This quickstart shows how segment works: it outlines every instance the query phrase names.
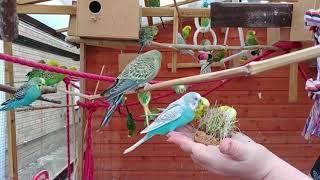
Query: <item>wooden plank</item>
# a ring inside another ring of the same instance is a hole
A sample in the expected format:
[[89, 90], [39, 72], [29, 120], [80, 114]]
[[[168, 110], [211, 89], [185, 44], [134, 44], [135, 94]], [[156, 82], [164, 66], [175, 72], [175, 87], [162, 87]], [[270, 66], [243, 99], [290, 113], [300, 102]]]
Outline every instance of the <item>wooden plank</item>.
[[289, 81], [289, 103], [296, 103], [298, 100], [298, 65], [296, 62], [295, 64], [291, 64], [290, 66]]
[[[83, 173], [83, 163], [84, 143], [85, 145], [84, 139], [85, 119], [86, 119], [85, 112], [84, 108], [80, 107], [80, 113], [79, 111], [80, 117], [80, 121], [78, 127], [78, 151], [76, 165], [76, 171], [75, 171], [77, 179], [82, 179]], [[86, 47], [84, 43], [81, 43], [80, 46], [80, 71], [85, 72], [86, 72]], [[81, 79], [80, 82], [80, 93], [85, 93], [86, 89], [86, 84], [84, 79]], [[84, 101], [84, 99], [80, 97], [80, 101]]]
[[[67, 41], [80, 44], [81, 43], [92, 46], [105, 47], [116, 49], [125, 49], [127, 46], [132, 45], [137, 45], [137, 41], [133, 40], [126, 40], [118, 41], [110, 40], [100, 39], [84, 38], [76, 36], [71, 36], [66, 37], [66, 41]], [[74, 33], [73, 29], [72, 31], [68, 31], [73, 34]]]
[[293, 41], [314, 41], [313, 36], [311, 31], [307, 31], [304, 27], [303, 25], [304, 23], [304, 16], [305, 12], [309, 9], [313, 9], [315, 4], [316, 3], [314, 2], [318, 0], [309, 0], [305, 1], [306, 0], [302, 0], [295, 3], [294, 2], [293, 11], [292, 22], [291, 27], [290, 40]]
[[18, 37], [18, 20], [16, 12], [16, 0], [9, 0], [11, 1], [5, 0], [0, 0], [0, 8], [1, 6], [0, 13], [0, 36], [3, 40], [8, 41], [12, 41]]
[[272, 45], [280, 40], [280, 28], [267, 28], [267, 43], [268, 45]]
[[[15, 112], [14, 110], [13, 111], [9, 111], [7, 114], [8, 144], [8, 148], [9, 172], [9, 176], [11, 180], [17, 180], [18, 178], [17, 157], [16, 136]], [[13, 64], [11, 63], [7, 63], [6, 61], [5, 66], [5, 83], [10, 85], [12, 86], [14, 85]], [[12, 55], [12, 44], [13, 43], [4, 41], [4, 53], [7, 54]], [[6, 93], [6, 99], [10, 99], [13, 95]]]
[[[173, 34], [173, 44], [177, 44], [177, 37], [179, 30], [179, 20], [178, 13], [176, 9], [174, 9], [173, 27], [173, 32], [172, 30]], [[177, 51], [172, 51], [172, 67], [171, 71], [175, 73], [177, 70]]]
[[76, 6], [72, 5], [37, 5], [27, 4], [25, 5], [17, 5], [17, 13], [22, 14], [61, 14], [76, 15]]
[[[150, 26], [154, 25], [153, 24], [153, 17], [147, 17], [149, 27]], [[149, 7], [149, 0], [144, 0], [145, 6], [145, 7]]]
[[[184, 0], [180, 1], [176, 3], [177, 5], [178, 6], [179, 6], [191, 3], [200, 1], [198, 0]], [[174, 3], [170, 4], [169, 4], [161, 7], [174, 7]]]
[[[29, 5], [17, 5], [17, 13], [22, 14], [59, 14], [76, 15], [76, 6], [64, 5], [32, 5], [27, 4]], [[154, 17], [173, 17], [174, 15], [174, 8], [172, 7], [163, 7], [157, 8], [146, 7], [142, 8], [142, 16], [145, 17], [153, 16]], [[197, 8], [181, 8], [180, 11], [182, 17], [210, 17], [210, 11], [209, 9]]]
[[65, 28], [57, 29], [56, 32], [59, 33], [65, 32], [69, 30], [69, 28], [67, 27]]
[[[211, 4], [211, 22], [212, 20], [211, 26], [214, 27], [260, 27], [258, 28], [267, 27], [269, 28], [274, 27], [290, 27], [291, 25], [293, 5], [291, 4], [272, 4], [250, 3], [220, 3], [216, 2]], [[256, 10], [259, 9], [259, 11]]]
[[27, 4], [34, 4], [42, 2], [51, 1], [49, 0], [18, 0], [17, 3], [18, 4], [22, 4], [20, 5]]

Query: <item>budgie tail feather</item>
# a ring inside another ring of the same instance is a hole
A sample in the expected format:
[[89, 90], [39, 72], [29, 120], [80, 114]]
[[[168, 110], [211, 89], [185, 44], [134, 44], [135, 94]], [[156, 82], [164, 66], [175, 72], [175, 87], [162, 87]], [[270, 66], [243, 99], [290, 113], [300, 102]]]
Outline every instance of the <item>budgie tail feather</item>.
[[110, 120], [112, 116], [112, 115], [116, 109], [118, 105], [122, 102], [122, 97], [123, 99], [124, 94], [120, 94], [120, 95], [112, 99], [112, 102], [109, 102], [109, 107], [105, 114], [104, 118], [100, 125], [99, 129], [96, 131], [100, 131]]
[[139, 146], [145, 142], [153, 136], [149, 136], [148, 134], [146, 135], [136, 143], [130, 147], [126, 149], [123, 153], [124, 154], [126, 154], [134, 150]]

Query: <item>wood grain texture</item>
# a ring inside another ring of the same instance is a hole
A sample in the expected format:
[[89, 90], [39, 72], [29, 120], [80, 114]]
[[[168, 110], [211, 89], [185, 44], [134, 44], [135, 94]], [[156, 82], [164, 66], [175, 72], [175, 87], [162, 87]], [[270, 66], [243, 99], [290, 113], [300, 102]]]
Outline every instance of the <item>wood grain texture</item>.
[[[289, 74], [289, 65], [251, 77], [242, 77], [234, 80], [206, 96], [210, 101], [233, 106], [238, 112], [238, 121], [241, 131], [266, 147], [302, 171], [308, 172], [318, 155], [320, 148], [320, 140], [312, 139], [309, 143], [300, 135], [313, 101], [308, 98], [304, 88], [304, 81], [298, 75], [298, 101], [294, 104], [288, 104]], [[239, 179], [221, 177], [203, 170], [192, 162], [189, 157], [176, 146], [172, 144], [168, 144], [166, 136], [156, 136], [132, 152], [124, 156], [121, 152], [140, 139], [141, 135], [128, 139], [126, 127], [126, 117], [116, 112], [111, 120], [109, 125], [103, 129], [102, 133], [93, 132], [94, 156], [95, 167], [94, 172], [94, 178], [99, 180], [124, 179], [136, 180], [142, 177], [152, 179], [176, 179], [180, 180], [207, 179]], [[118, 57], [121, 51], [105, 48], [87, 46], [86, 53], [89, 61], [86, 65], [86, 71], [99, 74], [102, 65], [106, 64], [104, 75], [116, 76], [119, 74]], [[200, 69], [196, 68], [179, 69], [178, 73], [172, 73], [166, 64], [171, 63], [172, 51], [162, 51], [163, 58], [161, 71], [155, 79], [164, 80], [198, 74]], [[165, 30], [159, 25], [159, 34], [156, 38], [160, 42], [172, 42], [172, 26], [166, 26]], [[179, 98], [179, 95], [172, 95], [156, 101], [151, 101], [150, 107], [165, 107], [174, 100]], [[238, 33], [236, 28], [230, 28], [228, 44], [239, 45]], [[204, 93], [219, 83], [217, 82], [209, 82], [190, 90]], [[267, 29], [254, 29], [260, 42], [266, 45], [267, 39]], [[94, 114], [93, 129], [98, 126], [103, 116], [105, 109], [101, 108]], [[134, 116], [138, 117], [144, 113], [140, 105], [129, 107]], [[178, 55], [179, 63], [195, 63], [193, 59], [186, 56]], [[86, 81], [86, 90], [94, 92], [96, 81]], [[152, 97], [171, 92], [169, 89], [152, 92]], [[215, 29], [219, 44], [223, 43], [224, 34]], [[101, 82], [98, 93], [108, 87], [112, 83]], [[310, 77], [314, 77], [316, 69], [308, 69], [304, 66], [307, 73]], [[127, 53], [137, 52], [133, 46], [122, 52]], [[136, 95], [129, 95], [128, 102], [137, 101]], [[137, 131], [143, 129], [143, 122], [137, 121]], [[193, 24], [193, 19], [183, 20], [184, 25]], [[186, 41], [192, 44], [192, 37]], [[249, 29], [244, 28], [244, 34]], [[262, 93], [259, 99], [258, 93]], [[212, 68], [218, 70], [220, 68]]]
[[214, 27], [257, 27], [261, 28], [282, 27], [291, 27], [293, 4], [278, 4], [244, 3], [220, 3], [216, 2], [211, 4], [211, 26]]
[[16, 11], [16, 0], [0, 0], [0, 35], [2, 39], [3, 40], [8, 41], [12, 41], [18, 37], [18, 19]]

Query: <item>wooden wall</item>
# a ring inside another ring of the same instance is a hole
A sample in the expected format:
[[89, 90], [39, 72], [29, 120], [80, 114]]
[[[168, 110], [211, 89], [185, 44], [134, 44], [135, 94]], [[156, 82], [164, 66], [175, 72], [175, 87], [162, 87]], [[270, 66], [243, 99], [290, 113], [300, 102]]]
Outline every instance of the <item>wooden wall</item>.
[[[320, 151], [320, 145], [318, 140], [314, 140], [310, 143], [303, 139], [301, 132], [312, 103], [306, 96], [304, 90], [304, 82], [299, 75], [299, 103], [288, 104], [288, 81], [289, 67], [284, 67], [251, 77], [245, 77], [234, 80], [207, 96], [210, 101], [233, 106], [238, 112], [240, 130], [258, 142], [263, 144], [276, 154], [301, 170], [308, 172]], [[139, 179], [228, 179], [209, 173], [193, 163], [190, 158], [175, 145], [166, 143], [166, 137], [155, 137], [150, 140], [131, 153], [123, 156], [122, 152], [143, 136], [139, 135], [133, 138], [128, 138], [126, 128], [126, 117], [119, 115], [116, 111], [109, 126], [104, 129], [102, 135], [93, 131], [94, 149], [94, 176], [96, 180], [119, 179], [128, 179], [132, 180]], [[118, 58], [119, 51], [115, 50], [88, 46], [87, 51], [87, 61], [86, 68], [88, 72], [99, 74], [102, 64], [106, 65], [105, 75], [117, 76], [118, 72]], [[163, 60], [161, 72], [156, 79], [163, 80], [192, 75], [199, 73], [199, 69], [178, 69], [178, 73], [172, 73], [167, 67], [167, 63], [171, 62], [171, 51], [163, 51]], [[172, 25], [167, 25], [164, 31], [160, 26], [160, 34], [156, 39], [160, 42], [172, 42]], [[180, 96], [174, 95], [152, 102], [151, 107], [165, 107]], [[228, 45], [239, 45], [236, 29], [231, 29]], [[94, 116], [94, 128], [98, 127], [105, 111], [101, 108]], [[266, 29], [257, 29], [257, 36], [262, 43], [266, 43]], [[217, 83], [210, 83], [195, 89], [201, 93], [212, 88]], [[130, 108], [135, 116], [143, 114], [142, 108], [138, 105]], [[93, 92], [96, 84], [94, 81], [87, 81], [87, 90]], [[216, 32], [221, 45], [224, 37], [217, 28]], [[156, 96], [172, 90], [154, 91], [151, 95]], [[111, 84], [101, 82], [99, 92]], [[184, 62], [192, 62], [191, 57], [184, 57]], [[131, 95], [128, 101], [137, 101], [136, 97]], [[138, 122], [138, 129], [142, 129], [142, 122]], [[262, 93], [262, 99], [258, 99], [258, 93]], [[135, 52], [134, 48], [125, 52]], [[178, 62], [182, 61], [180, 55]]]

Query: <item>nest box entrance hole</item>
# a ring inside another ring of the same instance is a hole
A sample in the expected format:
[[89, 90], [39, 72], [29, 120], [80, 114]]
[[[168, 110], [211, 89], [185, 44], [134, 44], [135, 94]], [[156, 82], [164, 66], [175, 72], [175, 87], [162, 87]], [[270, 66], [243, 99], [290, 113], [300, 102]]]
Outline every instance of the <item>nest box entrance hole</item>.
[[93, 1], [89, 3], [89, 8], [90, 12], [94, 14], [99, 13], [101, 9], [101, 5], [99, 1]]

